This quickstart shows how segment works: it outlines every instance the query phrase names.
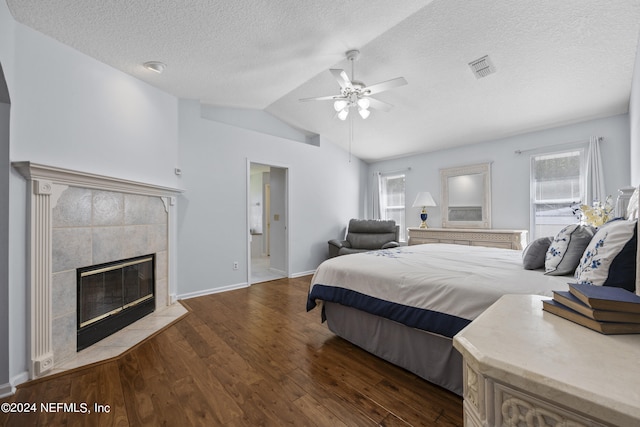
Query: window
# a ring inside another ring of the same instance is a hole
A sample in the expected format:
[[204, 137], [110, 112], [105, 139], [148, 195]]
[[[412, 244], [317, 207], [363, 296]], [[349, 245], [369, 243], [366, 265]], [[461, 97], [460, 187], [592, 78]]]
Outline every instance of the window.
[[580, 202], [585, 199], [584, 158], [584, 149], [531, 156], [531, 175], [532, 239], [547, 236], [553, 236], [565, 226], [576, 222], [576, 218], [572, 210], [572, 205]]
[[406, 241], [405, 212], [405, 173], [397, 174], [379, 174], [379, 199], [380, 219], [390, 220], [394, 220], [399, 227], [399, 238], [401, 242]]

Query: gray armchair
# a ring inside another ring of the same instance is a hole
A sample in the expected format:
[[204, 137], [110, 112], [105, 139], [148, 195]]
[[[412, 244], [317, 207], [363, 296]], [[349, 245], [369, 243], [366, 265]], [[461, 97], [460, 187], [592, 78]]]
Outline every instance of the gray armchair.
[[351, 219], [348, 226], [347, 235], [345, 240], [333, 239], [328, 242], [330, 258], [341, 255], [363, 252], [374, 250], [392, 248], [399, 246], [399, 227], [394, 220], [367, 220]]

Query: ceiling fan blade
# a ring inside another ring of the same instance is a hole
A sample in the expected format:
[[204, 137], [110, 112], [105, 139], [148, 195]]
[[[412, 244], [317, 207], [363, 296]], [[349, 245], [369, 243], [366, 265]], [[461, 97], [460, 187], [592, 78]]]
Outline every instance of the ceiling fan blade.
[[347, 73], [342, 69], [330, 69], [329, 71], [331, 72], [338, 82], [340, 86], [343, 90], [346, 89], [351, 89], [352, 87], [351, 81], [348, 77]]
[[407, 85], [408, 83], [404, 77], [399, 77], [393, 79], [372, 85], [364, 88], [363, 91], [365, 94], [370, 95], [378, 93], [397, 87]]
[[299, 101], [303, 102], [312, 101], [321, 101], [330, 100], [345, 99], [345, 97], [341, 95], [331, 95], [333, 96], [329, 96], [315, 97], [299, 99]]
[[378, 110], [386, 112], [390, 111], [393, 107], [393, 105], [387, 103], [374, 98], [368, 97], [365, 98], [368, 99], [370, 103], [369, 107]]

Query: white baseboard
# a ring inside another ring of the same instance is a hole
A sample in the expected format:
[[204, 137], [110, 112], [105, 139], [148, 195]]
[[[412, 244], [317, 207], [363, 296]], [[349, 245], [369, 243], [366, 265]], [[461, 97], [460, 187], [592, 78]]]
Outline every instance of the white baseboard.
[[2, 398], [10, 396], [14, 394], [15, 392], [15, 387], [13, 387], [10, 383], [0, 384], [0, 398]]
[[296, 278], [305, 276], [314, 274], [316, 270], [310, 270], [312, 271], [301, 272], [292, 274], [290, 277], [292, 278]]
[[[170, 297], [172, 302], [183, 299], [188, 299], [206, 295], [224, 292], [249, 287], [248, 283], [244, 282], [246, 283], [241, 283], [222, 287], [209, 289], [177, 295], [173, 294]], [[302, 272], [292, 274], [289, 278], [295, 278], [310, 275], [315, 273], [315, 269], [310, 271]], [[279, 270], [271, 269], [284, 276], [286, 274]]]
[[199, 291], [177, 295], [178, 300], [184, 299], [188, 299], [201, 296], [223, 292], [244, 288], [249, 286], [246, 282], [238, 284], [225, 286], [220, 288], [216, 288]]
[[29, 374], [26, 370], [10, 379], [10, 383], [0, 384], [0, 399], [15, 394], [16, 386], [25, 382], [29, 381]]
[[25, 371], [13, 377], [10, 381], [10, 382], [13, 386], [17, 386], [18, 385], [26, 382], [29, 381], [29, 371]]

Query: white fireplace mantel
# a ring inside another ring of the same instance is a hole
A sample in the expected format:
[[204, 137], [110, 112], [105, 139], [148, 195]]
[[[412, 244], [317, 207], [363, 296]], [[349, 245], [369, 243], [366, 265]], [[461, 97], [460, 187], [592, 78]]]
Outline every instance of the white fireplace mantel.
[[20, 162], [12, 162], [12, 166], [17, 170], [26, 178], [30, 180], [44, 180], [63, 185], [96, 189], [103, 190], [163, 197], [174, 197], [185, 191], [183, 190], [117, 178], [67, 169], [46, 165], [34, 163], [27, 161]]
[[[11, 163], [13, 167], [30, 182], [28, 189], [28, 226], [29, 230], [28, 273], [27, 281], [29, 303], [29, 314], [30, 378], [37, 378], [49, 372], [54, 366], [54, 357], [52, 341], [52, 211], [59, 196], [67, 187], [76, 187], [158, 197], [162, 198], [169, 216], [173, 216], [170, 207], [175, 205], [176, 196], [183, 190], [61, 168], [24, 161]], [[169, 231], [169, 254], [173, 249], [174, 232]], [[173, 221], [169, 220], [169, 228], [173, 227]]]

